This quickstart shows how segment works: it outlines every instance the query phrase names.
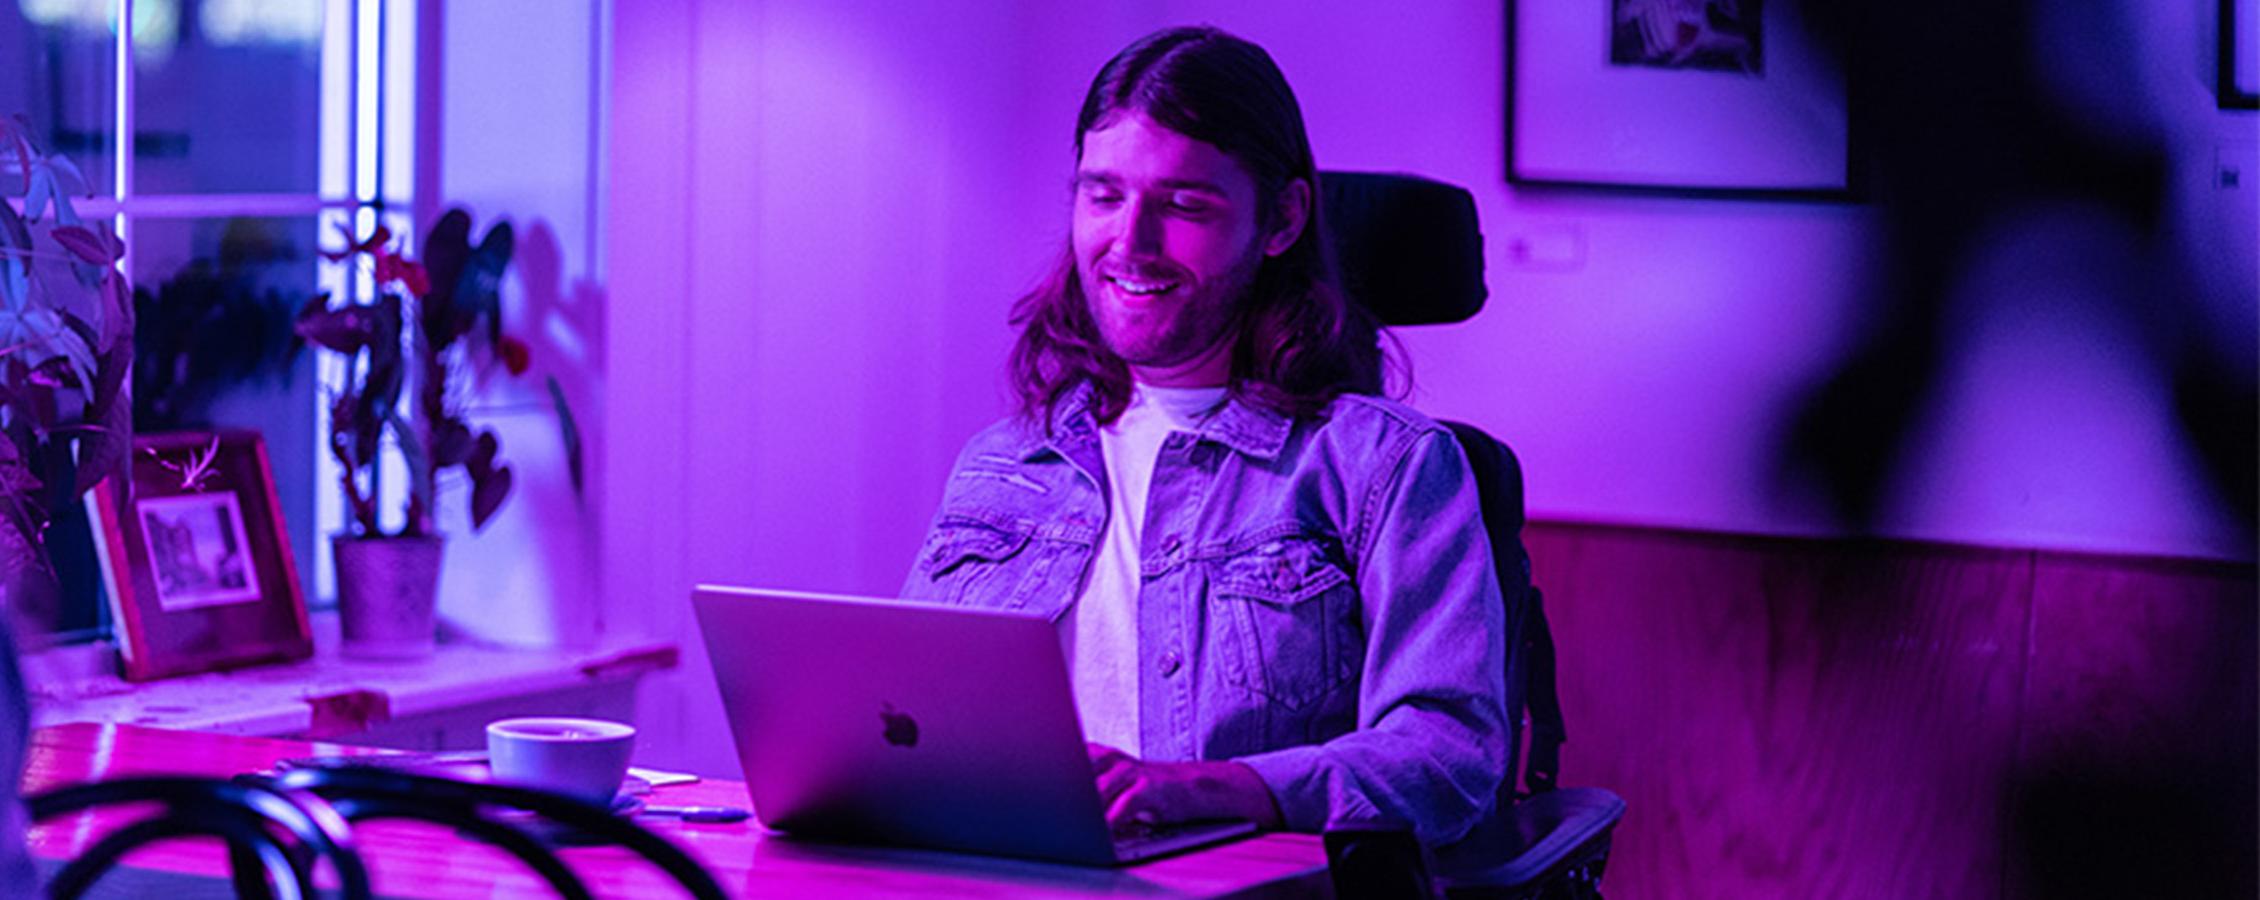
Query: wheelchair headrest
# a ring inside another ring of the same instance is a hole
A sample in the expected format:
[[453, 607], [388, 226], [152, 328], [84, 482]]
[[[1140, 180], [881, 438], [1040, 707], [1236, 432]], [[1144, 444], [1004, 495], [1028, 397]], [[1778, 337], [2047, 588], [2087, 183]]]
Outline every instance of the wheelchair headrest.
[[1437, 324], [1464, 321], [1479, 311], [1487, 297], [1481, 236], [1472, 195], [1463, 188], [1415, 176], [1395, 174], [1323, 171], [1319, 174], [1323, 219], [1337, 258], [1345, 290], [1387, 325]]

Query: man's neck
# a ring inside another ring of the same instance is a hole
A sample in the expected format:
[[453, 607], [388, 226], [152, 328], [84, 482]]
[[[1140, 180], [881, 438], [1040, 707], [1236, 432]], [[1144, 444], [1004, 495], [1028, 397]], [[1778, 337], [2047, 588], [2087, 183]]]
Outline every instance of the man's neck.
[[1148, 367], [1132, 364], [1128, 367], [1135, 381], [1143, 385], [1165, 388], [1205, 388], [1226, 387], [1230, 382], [1232, 340], [1219, 340], [1215, 345], [1193, 358], [1174, 366]]

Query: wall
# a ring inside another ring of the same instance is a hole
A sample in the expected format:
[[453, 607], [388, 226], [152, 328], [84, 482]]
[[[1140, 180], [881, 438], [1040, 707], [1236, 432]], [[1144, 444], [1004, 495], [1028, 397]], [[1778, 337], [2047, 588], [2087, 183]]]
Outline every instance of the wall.
[[[719, 581], [867, 593], [895, 590], [959, 441], [1003, 410], [996, 373], [1009, 339], [1003, 315], [1063, 235], [1069, 128], [1089, 74], [1122, 44], [1162, 24], [1208, 20], [1267, 45], [1298, 89], [1323, 167], [1413, 171], [1468, 186], [1486, 225], [1492, 306], [1470, 323], [1406, 332], [1421, 408], [1484, 426], [1516, 444], [1531, 471], [1530, 504], [1536, 516], [1795, 535], [1841, 531], [1808, 496], [1775, 490], [1782, 425], [1793, 403], [1828, 375], [1867, 317], [1861, 278], [1880, 265], [1872, 206], [1616, 197], [1510, 189], [1503, 180], [1503, 3], [1473, 0], [1398, 8], [1355, 3], [1114, 2], [1061, 11], [1046, 3], [618, 2], [614, 13], [605, 406], [603, 602], [614, 625], [696, 642], [682, 598], [693, 581]], [[2116, 340], [2128, 308], [2094, 301], [2048, 235], [2070, 234], [2108, 247], [2126, 238], [2044, 210], [2001, 227], [2043, 239], [2004, 242], [1959, 282], [1938, 400], [1919, 420], [1903, 491], [1881, 509], [1881, 533], [1991, 545], [2251, 559], [2250, 529], [2210, 503], [2173, 424], [2160, 370]], [[2176, 167], [2174, 230], [2229, 238], [2195, 244], [2222, 259], [2251, 247], [2252, 191], [2212, 191], [2212, 160], [2254, 145], [2252, 116], [2211, 109], [2207, 4], [2144, 9], [2136, 67], [2163, 112]], [[676, 680], [657, 682], [645, 712], [681, 765], [732, 772], [699, 652]], [[1570, 241], [1581, 261], [1565, 269], [1520, 266], [1507, 249], [1519, 237]], [[2249, 267], [2209, 329], [2253, 334]], [[2227, 358], [2249, 372], [2251, 347], [2231, 343]]]
[[1006, 350], [1005, 310], [1063, 228], [1064, 149], [1056, 119], [1074, 88], [1027, 96], [1057, 66], [1048, 54], [1088, 56], [1103, 49], [1038, 41], [1008, 7], [989, 12], [880, 4], [762, 4], [621, 5], [614, 19], [609, 400], [615, 412], [606, 461], [605, 597], [656, 632], [686, 641], [685, 667], [676, 685], [656, 679], [645, 710], [655, 730], [698, 737], [668, 751], [702, 771], [735, 772], [685, 601], [688, 585], [705, 580], [863, 593], [895, 591], [959, 442], [1002, 410], [993, 364]]
[[[466, 4], [422, 0], [418, 23], [421, 43], [439, 49], [419, 62], [416, 221], [427, 226], [449, 207], [462, 207], [472, 214], [475, 242], [502, 220], [513, 226], [514, 254], [503, 288], [505, 331], [531, 345], [531, 369], [514, 378], [490, 361], [483, 361], [465, 392], [475, 426], [494, 429], [514, 478], [511, 495], [483, 531], [468, 528], [468, 482], [457, 473], [441, 481], [439, 517], [450, 541], [440, 612], [451, 629], [491, 641], [542, 646], [585, 645], [601, 638], [605, 628], [598, 590], [597, 454], [605, 435], [601, 205], [605, 196], [602, 130], [605, 18], [600, 0], [482, 0]], [[548, 385], [554, 378], [582, 444], [584, 485], [576, 485], [569, 472], [570, 448]]]

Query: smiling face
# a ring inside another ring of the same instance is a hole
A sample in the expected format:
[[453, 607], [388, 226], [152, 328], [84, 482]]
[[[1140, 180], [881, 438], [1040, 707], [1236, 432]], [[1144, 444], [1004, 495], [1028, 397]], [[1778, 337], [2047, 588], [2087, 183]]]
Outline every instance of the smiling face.
[[1116, 115], [1085, 134], [1076, 180], [1071, 239], [1079, 282], [1102, 339], [1140, 382], [1157, 386], [1188, 387], [1222, 386], [1228, 382], [1235, 309], [1252, 284], [1263, 257], [1284, 252], [1300, 233], [1309, 187], [1297, 180], [1283, 198], [1277, 227], [1267, 232], [1261, 226], [1257, 187], [1249, 172], [1216, 147], [1169, 130], [1137, 111]]

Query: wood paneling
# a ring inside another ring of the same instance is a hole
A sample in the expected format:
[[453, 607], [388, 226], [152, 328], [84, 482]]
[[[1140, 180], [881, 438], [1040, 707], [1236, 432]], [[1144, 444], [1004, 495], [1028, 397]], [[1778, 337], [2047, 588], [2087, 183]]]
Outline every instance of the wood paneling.
[[2016, 774], [2010, 788], [2011, 895], [2031, 897], [2255, 897], [2255, 824], [2256, 708], [2255, 585], [2249, 569], [2042, 554], [2036, 568], [2031, 669]]
[[[2250, 825], [2254, 582], [2250, 568], [2196, 566], [1918, 543], [1764, 538], [1560, 523], [1534, 523], [1526, 536], [1562, 652], [1561, 686], [1569, 728], [1563, 783], [1608, 786], [1629, 801], [1606, 885], [1611, 897], [1978, 897], [2002, 895], [2035, 857], [2027, 821], [2013, 818], [2040, 764], [2062, 747], [2093, 748], [2109, 761], [2130, 745], [2169, 755], [2205, 744], [2186, 724], [2206, 720], [2210, 736], [2241, 728], [2245, 779], [2218, 807]], [[2090, 722], [2078, 713], [2090, 707], [2117, 711]]]

